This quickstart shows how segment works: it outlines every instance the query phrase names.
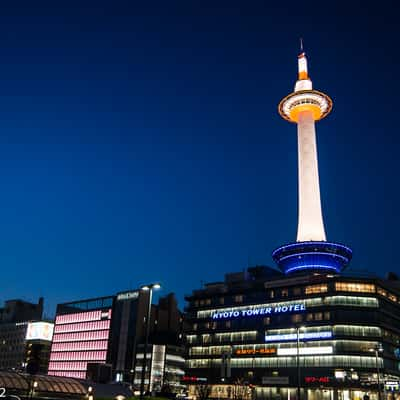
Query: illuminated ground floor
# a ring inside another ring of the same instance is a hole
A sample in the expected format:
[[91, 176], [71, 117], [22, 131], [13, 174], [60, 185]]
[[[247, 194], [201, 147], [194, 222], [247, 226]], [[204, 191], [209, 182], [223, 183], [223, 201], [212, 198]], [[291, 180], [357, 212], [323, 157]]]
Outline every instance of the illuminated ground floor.
[[[208, 398], [215, 399], [255, 400], [297, 400], [297, 388], [278, 387], [266, 386], [250, 386], [227, 385], [221, 384], [219, 385], [209, 385], [211, 392]], [[384, 390], [379, 394], [376, 389], [364, 388], [340, 388], [319, 387], [301, 388], [301, 400], [381, 400], [400, 400], [400, 392], [397, 390]], [[199, 385], [188, 385], [188, 394], [191, 399], [199, 399], [200, 395], [199, 390], [199, 386], [203, 386], [203, 390], [207, 384]]]

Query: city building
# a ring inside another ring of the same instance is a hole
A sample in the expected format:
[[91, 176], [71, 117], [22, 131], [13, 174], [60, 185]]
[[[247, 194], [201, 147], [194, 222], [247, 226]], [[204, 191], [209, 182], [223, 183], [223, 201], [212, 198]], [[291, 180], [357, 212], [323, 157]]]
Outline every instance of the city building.
[[47, 373], [49, 357], [49, 352], [51, 344], [53, 328], [52, 322], [42, 320], [43, 308], [43, 298], [40, 298], [37, 304], [32, 303], [22, 300], [9, 300], [5, 302], [5, 306], [0, 309], [0, 369], [5, 370], [25, 371], [29, 365], [32, 372], [39, 373]]
[[[186, 387], [182, 380], [185, 374], [185, 349], [182, 345], [160, 344], [150, 344], [147, 351], [149, 355], [146, 361], [146, 371], [150, 371], [145, 375], [145, 387], [147, 392], [167, 394], [172, 393], [179, 393], [184, 391]], [[136, 354], [135, 373], [134, 383], [136, 387], [139, 387], [141, 380], [141, 374], [144, 356], [143, 352], [144, 346], [140, 345]]]
[[[132, 383], [134, 379], [137, 346], [145, 344], [146, 330], [146, 318], [151, 297], [148, 290], [134, 290], [120, 293], [115, 295], [61, 304], [57, 305], [53, 342], [51, 350], [48, 375], [71, 377], [105, 382], [110, 379]], [[179, 329], [181, 317], [172, 293], [165, 298], [161, 298], [158, 305], [151, 305], [149, 333], [150, 338], [159, 332], [160, 344], [169, 344], [167, 338], [174, 335], [174, 329]], [[147, 353], [148, 359], [151, 353]]]
[[190, 394], [195, 397], [203, 385], [211, 386], [211, 398], [229, 398], [321, 400], [377, 400], [398, 398], [400, 374], [397, 356], [400, 336], [400, 281], [391, 273], [387, 279], [344, 271], [352, 256], [349, 246], [327, 241], [321, 210], [315, 130], [315, 122], [323, 118], [332, 110], [332, 100], [324, 93], [314, 90], [308, 74], [306, 57], [303, 51], [298, 58], [299, 73], [294, 92], [283, 99], [279, 106], [280, 116], [298, 125], [299, 215], [297, 241], [280, 247], [272, 253], [279, 268], [263, 267], [248, 268], [245, 272], [226, 274], [224, 281], [208, 284], [186, 296], [187, 356], [185, 381], [189, 383]]
[[[175, 296], [172, 293], [164, 297], [161, 297], [157, 306], [153, 306], [152, 313], [154, 316], [152, 330], [149, 336], [149, 343], [147, 349], [146, 365], [144, 379], [144, 388], [146, 392], [161, 393], [165, 394], [182, 392], [185, 388], [182, 382], [182, 378], [184, 375], [185, 357], [185, 349], [183, 343], [183, 315], [179, 310]], [[134, 383], [135, 387], [139, 387], [142, 379], [142, 370], [144, 363], [144, 343], [138, 345], [134, 365], [135, 374], [134, 377]]]

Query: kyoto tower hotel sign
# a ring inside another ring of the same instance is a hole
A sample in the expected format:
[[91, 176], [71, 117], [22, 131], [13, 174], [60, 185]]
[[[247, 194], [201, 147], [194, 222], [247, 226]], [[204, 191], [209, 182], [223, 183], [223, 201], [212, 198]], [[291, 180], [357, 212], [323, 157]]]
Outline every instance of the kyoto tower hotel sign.
[[302, 52], [298, 57], [298, 79], [295, 85], [294, 92], [285, 97], [279, 104], [279, 113], [285, 120], [297, 124], [298, 140], [298, 221], [297, 242], [277, 248], [273, 253], [273, 257], [283, 272], [287, 273], [308, 271], [312, 270], [339, 273], [346, 267], [350, 260], [352, 254], [351, 249], [343, 245], [327, 241], [324, 226], [321, 207], [319, 181], [315, 122], [325, 118], [330, 112], [332, 108], [332, 101], [328, 95], [314, 89], [308, 73], [306, 53]]

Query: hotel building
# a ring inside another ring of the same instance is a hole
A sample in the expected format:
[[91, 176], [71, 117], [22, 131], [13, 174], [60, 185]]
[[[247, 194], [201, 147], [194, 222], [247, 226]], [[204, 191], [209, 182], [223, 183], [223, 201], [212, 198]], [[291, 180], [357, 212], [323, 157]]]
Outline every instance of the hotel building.
[[272, 255], [280, 270], [264, 267], [249, 268], [246, 273], [228, 274], [223, 282], [211, 283], [187, 296], [188, 349], [186, 382], [193, 382], [189, 392], [196, 397], [196, 383], [212, 385], [212, 398], [327, 400], [378, 400], [398, 397], [400, 373], [397, 355], [400, 336], [400, 281], [392, 274], [386, 279], [342, 273], [352, 257], [352, 250], [344, 245], [327, 241], [321, 208], [315, 123], [326, 117], [331, 111], [333, 102], [328, 95], [314, 89], [308, 71], [306, 54], [302, 51], [298, 58], [298, 78], [293, 91], [281, 101], [278, 108], [281, 117], [297, 126], [298, 142], [298, 162], [299, 216], [296, 242], [279, 247]]
[[[382, 395], [389, 397], [397, 394], [400, 374], [396, 351], [400, 337], [400, 282], [396, 280], [386, 280], [370, 277], [359, 278], [336, 274], [307, 273], [287, 276], [267, 267], [254, 267], [243, 273], [227, 274], [223, 282], [211, 283], [187, 296], [187, 338], [188, 346], [186, 380], [204, 382], [204, 377], [213, 386], [212, 397], [224, 398], [229, 397], [239, 377], [249, 388], [248, 397], [263, 399], [296, 399], [299, 384], [302, 399], [338, 399], [342, 400], [361, 399], [368, 393], [372, 399], [378, 399], [378, 372]], [[195, 396], [195, 384], [189, 390]]]

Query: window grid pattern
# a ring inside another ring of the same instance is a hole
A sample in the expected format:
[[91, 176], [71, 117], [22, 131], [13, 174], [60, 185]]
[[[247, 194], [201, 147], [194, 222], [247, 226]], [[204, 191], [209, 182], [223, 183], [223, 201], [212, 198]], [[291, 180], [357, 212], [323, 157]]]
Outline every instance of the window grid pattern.
[[335, 336], [342, 335], [340, 336], [365, 337], [382, 337], [382, 330], [378, 327], [361, 326], [353, 325], [335, 325], [333, 328], [333, 332]]
[[365, 297], [345, 296], [329, 296], [324, 299], [324, 304], [327, 305], [338, 306], [336, 305], [344, 306], [365, 307], [369, 307], [378, 308], [379, 304], [378, 299], [371, 297]]
[[99, 340], [103, 340], [101, 339], [107, 340], [109, 335], [109, 330], [104, 330], [102, 331], [92, 331], [80, 332], [68, 333], [58, 334], [54, 335], [53, 340], [53, 344], [59, 342], [71, 342], [80, 341]]
[[239, 332], [219, 333], [215, 334], [215, 342], [223, 343], [230, 342], [240, 341], [255, 340], [257, 337], [257, 331], [242, 331], [244, 332]]
[[[49, 369], [53, 372], [58, 371], [62, 371], [66, 372], [75, 371], [75, 372], [82, 371], [86, 374], [87, 362], [82, 362], [77, 361], [73, 362], [50, 362], [49, 365]], [[61, 375], [64, 376], [68, 376], [66, 375]], [[55, 375], [57, 374], [52, 374]]]
[[96, 311], [85, 312], [73, 314], [59, 315], [56, 318], [56, 325], [67, 324], [81, 322], [97, 321], [103, 318], [111, 319], [111, 309], [107, 311], [96, 310]]
[[106, 363], [111, 314], [111, 309], [105, 310], [104, 309], [70, 314], [58, 315], [56, 319], [55, 330], [52, 347], [50, 355], [49, 370], [48, 374], [51, 375], [80, 378], [82, 379], [86, 378], [87, 362], [95, 362], [102, 363]]
[[[338, 355], [326, 356], [299, 356], [299, 365], [302, 367], [321, 367], [344, 368], [353, 368], [357, 367], [362, 368], [369, 368], [376, 369], [376, 362], [375, 357], [365, 356], [352, 356]], [[231, 368], [278, 368], [297, 367], [297, 357], [260, 357], [258, 358], [231, 358]], [[190, 368], [205, 368], [220, 367], [221, 363], [221, 359], [192, 359], [187, 362], [187, 366]], [[378, 358], [378, 363], [381, 368], [383, 364], [382, 358]]]
[[56, 372], [50, 371], [49, 370], [48, 375], [55, 376], [66, 377], [70, 377], [80, 379], [85, 379], [86, 377], [86, 371], [84, 372], [80, 372], [74, 371], [76, 372], [70, 371], [67, 372], [63, 371], [58, 371]]
[[77, 342], [59, 343], [55, 343], [52, 348], [54, 352], [59, 351], [71, 351], [94, 350], [106, 350], [108, 346], [108, 341], [92, 341], [86, 342], [82, 341], [84, 342]]
[[360, 283], [340, 282], [336, 282], [335, 285], [336, 290], [339, 291], [357, 292], [362, 293], [375, 293], [375, 285], [373, 284]]
[[56, 325], [55, 328], [54, 332], [57, 333], [61, 333], [79, 331], [88, 331], [97, 330], [95, 331], [102, 330], [108, 330], [110, 326], [110, 320], [102, 320], [100, 321], [84, 322], [80, 323], [64, 325]]
[[105, 361], [107, 351], [91, 351], [73, 352], [67, 351], [69, 352], [52, 352], [50, 357], [50, 361], [82, 361], [80, 360], [87, 361]]
[[305, 294], [309, 294], [324, 293], [328, 292], [328, 285], [326, 284], [319, 284], [315, 285], [311, 285], [306, 287], [305, 290]]

